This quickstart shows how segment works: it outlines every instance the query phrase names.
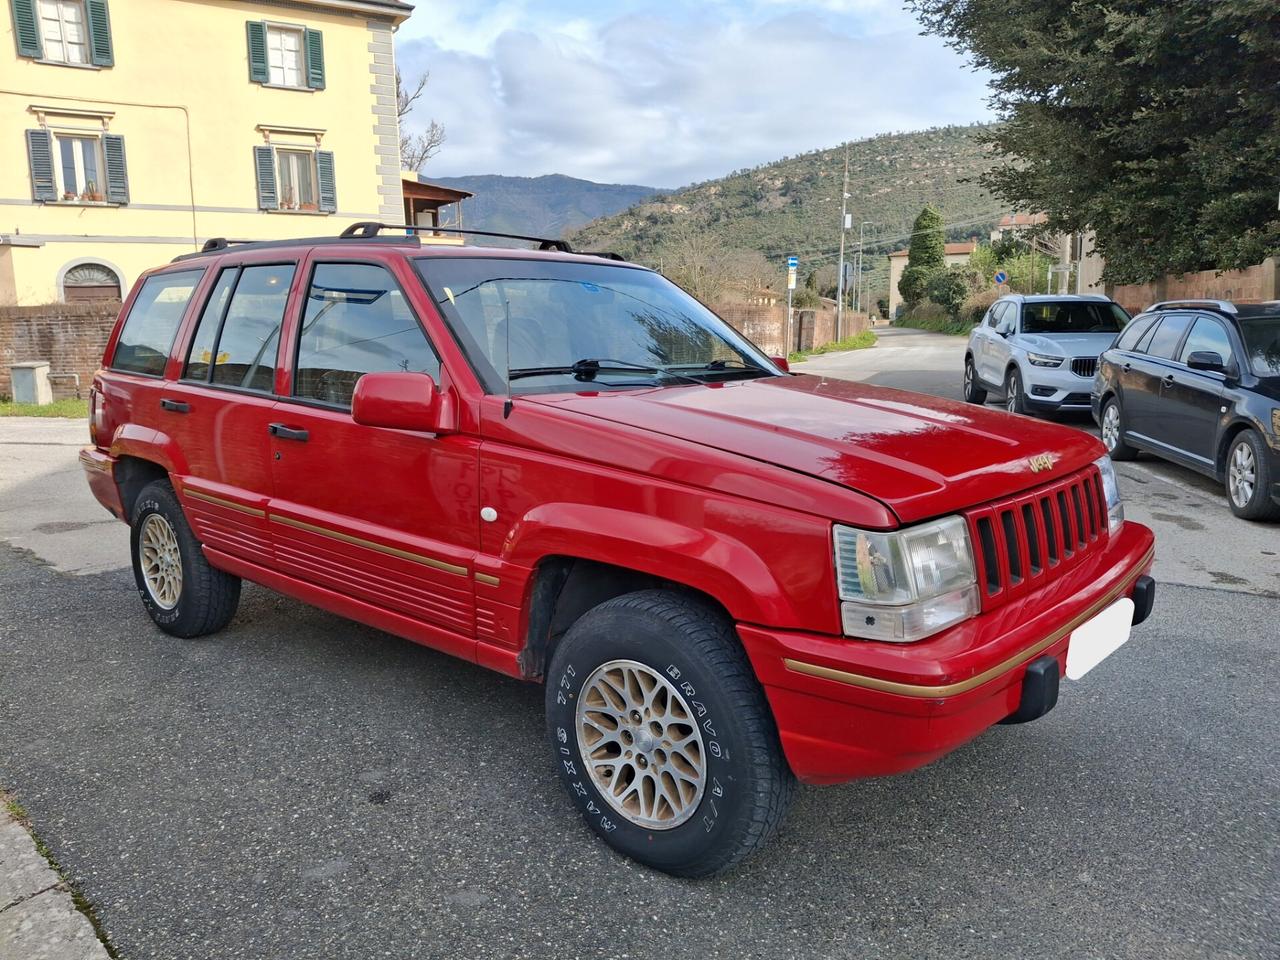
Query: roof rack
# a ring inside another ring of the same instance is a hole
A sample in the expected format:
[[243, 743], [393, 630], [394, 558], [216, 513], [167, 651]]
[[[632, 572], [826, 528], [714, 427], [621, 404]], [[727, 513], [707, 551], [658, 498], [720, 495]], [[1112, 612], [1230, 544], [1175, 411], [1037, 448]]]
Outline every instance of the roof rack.
[[470, 236], [492, 237], [518, 240], [537, 244], [540, 251], [553, 251], [623, 261], [624, 257], [612, 252], [593, 252], [575, 250], [566, 240], [502, 232], [427, 225], [389, 224], [373, 221], [361, 221], [353, 224], [346, 228], [340, 236], [349, 239], [382, 239], [378, 236], [382, 230], [404, 231], [414, 234], [421, 232], [435, 234], [443, 233]]
[[[199, 251], [180, 255], [173, 258], [171, 262], [179, 262], [225, 252], [233, 245], [248, 250], [296, 247], [300, 246], [344, 244], [349, 242], [349, 238], [341, 236], [325, 236], [261, 241], [232, 239], [219, 237], [206, 240]], [[408, 244], [421, 245], [417, 236], [399, 236], [390, 235], [368, 238], [378, 242], [388, 244]]]
[[1231, 302], [1215, 299], [1203, 299], [1192, 298], [1157, 302], [1147, 307], [1145, 312], [1161, 309], [1192, 308], [1207, 308], [1233, 315], [1238, 312], [1236, 306]]

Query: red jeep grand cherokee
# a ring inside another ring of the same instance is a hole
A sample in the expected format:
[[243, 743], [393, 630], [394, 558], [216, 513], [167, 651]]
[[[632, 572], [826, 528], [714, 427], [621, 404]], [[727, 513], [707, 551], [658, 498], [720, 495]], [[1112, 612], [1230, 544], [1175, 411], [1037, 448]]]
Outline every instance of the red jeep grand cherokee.
[[547, 731], [558, 772], [591, 828], [617, 850], [666, 872], [697, 877], [727, 868], [766, 842], [782, 821], [797, 780], [822, 784], [909, 770], [944, 755], [996, 723], [1035, 720], [1055, 705], [1061, 673], [1076, 678], [1117, 647], [1151, 610], [1153, 534], [1125, 520], [1103, 445], [1079, 431], [917, 394], [792, 374], [659, 274], [605, 255], [579, 255], [557, 240], [532, 250], [469, 247], [359, 223], [337, 238], [237, 244], [218, 240], [140, 278], [125, 303], [91, 391], [91, 444], [80, 456], [97, 499], [132, 528], [133, 565], [140, 598], [161, 630], [185, 638], [212, 633], [233, 619], [242, 578], [518, 678], [546, 681]]

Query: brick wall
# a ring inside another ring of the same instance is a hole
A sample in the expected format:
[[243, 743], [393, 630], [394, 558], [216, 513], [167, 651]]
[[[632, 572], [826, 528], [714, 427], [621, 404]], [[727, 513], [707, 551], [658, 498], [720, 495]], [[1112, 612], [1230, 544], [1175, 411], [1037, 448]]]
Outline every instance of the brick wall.
[[1236, 302], [1253, 302], [1273, 300], [1279, 298], [1280, 260], [1269, 258], [1262, 263], [1242, 270], [1224, 271], [1204, 271], [1175, 276], [1170, 275], [1148, 283], [1108, 286], [1107, 293], [1130, 312], [1135, 314], [1158, 301], [1185, 299], [1218, 299]]
[[[81, 396], [86, 396], [94, 372], [100, 367], [104, 348], [120, 307], [119, 302], [105, 301], [94, 303], [51, 304], [40, 306], [0, 307], [0, 396], [12, 396], [10, 365], [14, 363], [42, 360], [50, 362], [50, 374], [79, 374]], [[75, 382], [69, 378], [51, 380], [55, 398], [75, 396]]]

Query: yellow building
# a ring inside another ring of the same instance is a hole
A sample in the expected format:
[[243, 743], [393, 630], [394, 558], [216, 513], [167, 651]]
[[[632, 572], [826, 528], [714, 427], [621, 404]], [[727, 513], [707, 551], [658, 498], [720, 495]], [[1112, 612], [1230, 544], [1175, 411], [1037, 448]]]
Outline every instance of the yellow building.
[[210, 237], [257, 239], [336, 234], [354, 220], [401, 221], [403, 214], [394, 77], [393, 33], [413, 8], [400, 0], [9, 0], [0, 10], [6, 36], [0, 51], [0, 305], [83, 299], [127, 291], [141, 271], [198, 248]]

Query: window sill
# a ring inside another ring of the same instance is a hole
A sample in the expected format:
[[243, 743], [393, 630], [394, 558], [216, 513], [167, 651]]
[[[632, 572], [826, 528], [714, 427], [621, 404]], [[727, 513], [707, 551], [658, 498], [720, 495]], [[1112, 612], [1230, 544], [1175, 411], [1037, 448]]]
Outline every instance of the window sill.
[[276, 209], [268, 209], [263, 212], [270, 214], [298, 215], [307, 216], [321, 216], [325, 217], [334, 215], [330, 211], [306, 210]]
[[120, 207], [126, 205], [122, 203], [106, 201], [64, 200], [47, 200], [41, 202], [45, 205], [49, 206], [72, 207]]
[[283, 90], [312, 93], [319, 92], [315, 89], [307, 86], [294, 86], [286, 84], [281, 84], [265, 82], [259, 82], [258, 85], [267, 89]]
[[40, 64], [94, 71], [100, 71], [106, 67], [89, 63], [84, 64], [40, 58], [34, 58], [33, 62]]

